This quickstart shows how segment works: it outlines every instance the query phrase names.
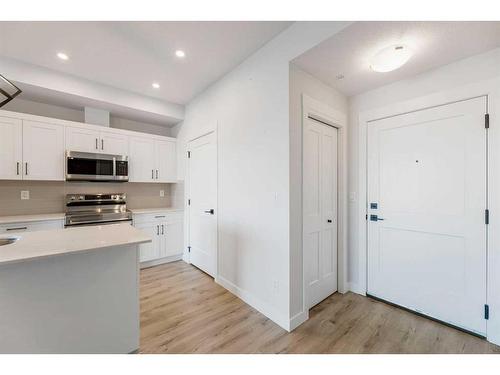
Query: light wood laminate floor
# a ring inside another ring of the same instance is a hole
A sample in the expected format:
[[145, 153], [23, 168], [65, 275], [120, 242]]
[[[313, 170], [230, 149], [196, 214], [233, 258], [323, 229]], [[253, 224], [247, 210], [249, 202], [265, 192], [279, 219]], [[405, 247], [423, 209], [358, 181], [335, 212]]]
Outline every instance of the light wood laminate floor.
[[351, 293], [343, 295], [336, 293], [312, 309], [310, 313], [310, 319], [290, 334], [214, 282], [212, 278], [189, 264], [179, 261], [141, 270], [141, 332], [140, 353], [147, 353], [500, 353], [500, 347], [490, 344], [484, 340], [390, 305]]

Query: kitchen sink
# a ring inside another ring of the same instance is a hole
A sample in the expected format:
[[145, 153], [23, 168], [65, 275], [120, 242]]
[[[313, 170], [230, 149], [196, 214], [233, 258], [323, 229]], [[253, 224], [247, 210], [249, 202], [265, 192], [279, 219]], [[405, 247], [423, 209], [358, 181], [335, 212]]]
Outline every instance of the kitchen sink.
[[0, 237], [0, 246], [8, 245], [13, 243], [20, 239], [20, 237], [12, 236], [8, 236], [10, 237]]

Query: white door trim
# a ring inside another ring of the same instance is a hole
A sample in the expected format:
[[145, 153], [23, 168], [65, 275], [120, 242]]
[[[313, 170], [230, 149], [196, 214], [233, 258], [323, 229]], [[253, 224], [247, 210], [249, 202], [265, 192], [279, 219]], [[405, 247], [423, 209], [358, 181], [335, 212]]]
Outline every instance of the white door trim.
[[[338, 111], [332, 107], [305, 94], [302, 94], [302, 160], [301, 169], [303, 166], [303, 156], [304, 124], [306, 119], [310, 116], [338, 129], [338, 219], [338, 236], [337, 240], [338, 264], [337, 276], [338, 280], [338, 291], [343, 294], [349, 290], [347, 276], [347, 232], [346, 228], [347, 220], [347, 136], [346, 132], [347, 119], [345, 114]], [[304, 257], [302, 257], [303, 289], [303, 311], [307, 312], [306, 303], [306, 286], [304, 262]], [[303, 202], [301, 202], [302, 222], [302, 234], [303, 232]], [[303, 255], [303, 237], [301, 245]], [[303, 190], [303, 180], [302, 182], [302, 192]]]
[[[369, 122], [377, 119], [415, 111], [427, 108], [483, 96], [487, 96], [487, 105], [490, 116], [490, 126], [488, 140], [489, 157], [488, 166], [488, 195], [489, 209], [497, 213], [500, 207], [500, 201], [495, 196], [500, 188], [500, 171], [496, 171], [499, 165], [500, 155], [497, 150], [500, 145], [500, 135], [496, 118], [500, 113], [500, 90], [498, 86], [500, 79], [486, 80], [404, 101], [394, 103], [370, 110], [360, 112], [351, 125], [358, 127], [358, 189], [357, 230], [354, 236], [357, 241], [358, 259], [358, 281], [350, 283], [350, 290], [366, 296], [367, 286], [367, 224], [366, 220], [367, 206], [367, 127]], [[492, 310], [492, 306], [499, 307], [500, 303], [498, 295], [500, 288], [495, 286], [500, 278], [500, 274], [495, 269], [495, 265], [499, 263], [500, 253], [494, 249], [500, 245], [500, 233], [496, 234], [500, 229], [499, 223], [490, 220], [490, 224], [487, 230], [487, 302]], [[495, 317], [490, 313], [490, 318], [487, 322], [487, 332], [486, 337], [488, 341], [500, 344], [500, 317]]]
[[195, 136], [187, 140], [186, 145], [186, 169], [184, 189], [186, 211], [184, 216], [185, 218], [185, 246], [186, 248], [182, 259], [187, 263], [191, 264], [190, 254], [187, 250], [187, 248], [190, 244], [190, 205], [188, 205], [189, 193], [190, 163], [187, 154], [190, 150], [189, 144], [193, 141], [213, 133], [214, 134], [217, 159], [217, 168], [216, 166], [217, 174], [216, 178], [217, 188], [217, 201], [215, 207], [217, 214], [217, 221], [216, 225], [217, 229], [216, 254], [216, 258], [215, 263], [216, 267], [214, 279], [217, 279], [219, 275], [219, 258], [220, 238], [219, 234], [220, 216], [220, 204], [219, 206], [220, 198], [220, 185], [219, 180], [220, 178], [218, 165], [219, 159], [219, 150], [218, 146], [219, 142], [218, 137], [217, 124], [214, 129]]

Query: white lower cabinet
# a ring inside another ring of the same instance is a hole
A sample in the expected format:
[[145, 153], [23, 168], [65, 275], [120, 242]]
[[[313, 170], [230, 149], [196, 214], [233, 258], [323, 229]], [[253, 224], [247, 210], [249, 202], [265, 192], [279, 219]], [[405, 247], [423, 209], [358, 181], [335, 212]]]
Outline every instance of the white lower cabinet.
[[60, 220], [46, 220], [40, 221], [20, 222], [5, 224], [0, 224], [0, 234], [10, 233], [14, 233], [18, 234], [24, 232], [28, 232], [44, 230], [59, 229], [64, 229], [64, 220], [62, 219]]
[[140, 244], [140, 262], [144, 265], [148, 265], [151, 263], [158, 264], [181, 259], [183, 251], [183, 212], [159, 212], [152, 214], [134, 214], [134, 226], [138, 229], [143, 230], [146, 234], [152, 238], [152, 243]]

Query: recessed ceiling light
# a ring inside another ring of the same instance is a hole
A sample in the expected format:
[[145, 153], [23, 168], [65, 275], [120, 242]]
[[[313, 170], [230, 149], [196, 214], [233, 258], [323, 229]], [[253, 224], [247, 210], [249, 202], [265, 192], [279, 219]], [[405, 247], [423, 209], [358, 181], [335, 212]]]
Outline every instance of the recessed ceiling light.
[[153, 84], [152, 82], [152, 87], [156, 89], [159, 89], [160, 88], [160, 84], [155, 82]]
[[62, 52], [58, 52], [57, 55], [58, 58], [62, 60], [68, 60], [69, 58], [70, 57], [66, 54]]
[[180, 58], [186, 57], [185, 56], [185, 52], [182, 50], [176, 50], [175, 53], [176, 56]]
[[373, 56], [371, 60], [370, 67], [373, 70], [377, 72], [387, 72], [395, 70], [399, 68], [405, 64], [411, 57], [413, 53], [407, 46], [403, 45], [392, 45], [394, 46], [387, 47], [383, 49]]

